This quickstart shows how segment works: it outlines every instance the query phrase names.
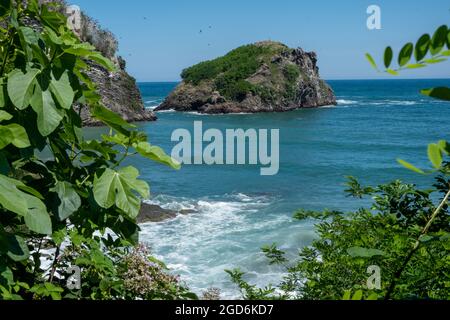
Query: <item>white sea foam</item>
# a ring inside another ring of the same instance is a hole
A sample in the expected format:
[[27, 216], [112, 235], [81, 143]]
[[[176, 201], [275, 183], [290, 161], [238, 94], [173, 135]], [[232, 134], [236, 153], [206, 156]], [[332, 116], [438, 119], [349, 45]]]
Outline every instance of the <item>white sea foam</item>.
[[[265, 286], [270, 281], [277, 281], [283, 276], [283, 270], [268, 265], [264, 257], [260, 254], [259, 249], [262, 245], [273, 243], [273, 235], [279, 236], [281, 230], [282, 243], [288, 242], [298, 244], [298, 239], [287, 239], [294, 235], [298, 236], [299, 232], [289, 229], [297, 225], [292, 223], [291, 213], [269, 214], [265, 210], [277, 200], [273, 196], [265, 195], [251, 195], [240, 193], [228, 195], [198, 199], [192, 199], [169, 196], [158, 196], [148, 202], [169, 209], [176, 210], [189, 209], [196, 212], [186, 215], [179, 215], [176, 219], [158, 223], [151, 223], [142, 225], [141, 239], [151, 247], [155, 255], [167, 263], [175, 274], [180, 274], [182, 280], [187, 282], [191, 289], [199, 294], [210, 287], [217, 287], [221, 289], [223, 298], [235, 298], [239, 296], [235, 286], [231, 282], [224, 270], [239, 267], [255, 273], [251, 275], [252, 282]], [[314, 236], [312, 232], [301, 232], [303, 236], [310, 239]]]
[[173, 113], [177, 111], [172, 109], [171, 109], [169, 110], [162, 110], [156, 111], [159, 113]]
[[342, 99], [338, 99], [337, 101], [338, 105], [351, 105], [360, 103], [358, 101], [350, 100]]

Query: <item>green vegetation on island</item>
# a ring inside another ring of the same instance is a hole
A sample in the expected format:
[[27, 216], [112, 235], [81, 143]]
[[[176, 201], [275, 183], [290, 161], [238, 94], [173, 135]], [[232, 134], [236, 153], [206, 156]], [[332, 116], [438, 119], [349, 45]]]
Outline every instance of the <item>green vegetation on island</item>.
[[183, 81], [169, 96], [157, 110], [174, 109], [180, 111], [196, 111], [204, 113], [274, 112], [287, 111], [300, 108], [313, 107], [336, 104], [336, 100], [331, 89], [319, 76], [316, 54], [304, 52], [301, 48], [293, 49], [281, 43], [272, 41], [264, 41], [253, 44], [245, 45], [233, 50], [221, 57], [200, 63], [184, 70], [181, 75]]

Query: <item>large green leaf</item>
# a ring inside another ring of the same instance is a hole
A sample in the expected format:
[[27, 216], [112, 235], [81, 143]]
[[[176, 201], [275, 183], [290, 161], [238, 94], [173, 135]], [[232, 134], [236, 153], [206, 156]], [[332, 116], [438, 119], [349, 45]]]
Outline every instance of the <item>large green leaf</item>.
[[37, 121], [38, 129], [41, 135], [45, 137], [51, 134], [59, 125], [63, 119], [63, 115], [62, 111], [58, 109], [53, 99], [52, 94], [48, 91], [42, 92], [39, 86], [36, 86], [35, 92], [30, 102], [33, 109], [37, 115]]
[[13, 116], [7, 112], [2, 110], [0, 110], [0, 122], [5, 120], [9, 120], [12, 119]]
[[384, 57], [384, 63], [386, 68], [389, 68], [392, 62], [393, 56], [393, 51], [391, 47], [387, 47], [385, 50]]
[[430, 52], [433, 56], [439, 53], [445, 45], [446, 43], [448, 32], [448, 27], [445, 25], [443, 25], [438, 28], [434, 34], [432, 40], [431, 38]]
[[0, 205], [5, 209], [24, 217], [25, 223], [30, 230], [40, 234], [51, 234], [52, 228], [51, 220], [44, 203], [36, 197], [20, 190], [20, 188], [28, 188], [24, 184], [17, 180], [12, 179], [2, 175], [0, 175]]
[[12, 144], [18, 148], [26, 148], [31, 145], [26, 132], [24, 128], [17, 124], [10, 124], [4, 126], [0, 124], [0, 150], [4, 148], [10, 144]]
[[42, 6], [42, 8], [40, 16], [41, 20], [44, 24], [45, 25], [51, 28], [55, 31], [59, 29], [59, 27], [66, 24], [66, 18], [64, 15], [54, 11], [54, 10], [49, 9], [48, 6]]
[[112, 128], [125, 135], [129, 135], [127, 128], [132, 128], [136, 126], [128, 123], [124, 120], [116, 113], [110, 110], [99, 104], [91, 107], [91, 115], [95, 118], [101, 121]]
[[35, 80], [37, 75], [41, 72], [37, 69], [30, 69], [25, 73], [18, 69], [14, 69], [8, 76], [7, 88], [10, 99], [16, 108], [22, 110], [28, 107], [36, 82]]
[[422, 170], [418, 168], [410, 163], [400, 159], [398, 159], [397, 162], [407, 169], [415, 172], [420, 174], [424, 174], [426, 173]]
[[8, 257], [17, 262], [23, 261], [29, 258], [30, 255], [28, 247], [25, 241], [22, 237], [5, 233], [0, 233], [0, 251], [6, 253]]
[[79, 196], [71, 184], [67, 182], [57, 182], [55, 186], [51, 191], [57, 193], [60, 201], [58, 208], [58, 218], [62, 221], [70, 217], [74, 213], [78, 210], [81, 205], [81, 200]]
[[430, 37], [428, 34], [425, 34], [421, 36], [417, 42], [415, 48], [415, 57], [416, 61], [420, 61], [427, 55], [429, 48], [431, 38]]
[[11, 0], [1, 0], [0, 3], [0, 17], [1, 17], [7, 14], [11, 8]]
[[443, 160], [442, 152], [440, 146], [436, 144], [430, 144], [428, 147], [428, 156], [431, 163], [433, 164], [434, 168], [438, 169], [441, 168]]
[[30, 230], [40, 234], [51, 235], [52, 233], [52, 223], [49, 215], [46, 209], [45, 205], [42, 201], [35, 197], [24, 193], [27, 203], [28, 207], [28, 211], [24, 218], [25, 223]]
[[13, 212], [19, 215], [24, 216], [28, 213], [28, 207], [24, 195], [25, 194], [15, 187], [15, 183], [11, 183], [11, 179], [3, 175], [0, 175], [0, 205], [5, 209]]
[[39, 37], [35, 31], [32, 28], [28, 27], [20, 27], [19, 30], [20, 37], [28, 44], [38, 44], [39, 38]]
[[55, 76], [53, 71], [52, 74], [52, 78], [50, 84], [50, 91], [53, 93], [61, 107], [67, 110], [71, 108], [75, 95], [70, 82], [67, 70], [61, 74], [57, 80]]
[[152, 160], [169, 166], [177, 170], [181, 169], [181, 164], [177, 161], [165, 153], [164, 150], [159, 147], [150, 145], [148, 142], [139, 142], [135, 147], [137, 152], [141, 155], [147, 158]]
[[97, 203], [103, 208], [107, 209], [113, 206], [114, 204], [132, 218], [136, 218], [139, 213], [140, 205], [141, 200], [136, 196], [135, 192], [139, 193], [144, 198], [149, 198], [149, 188], [147, 183], [141, 180], [137, 180], [139, 174], [138, 170], [133, 167], [126, 167], [117, 171], [107, 168], [103, 174], [99, 177], [95, 176], [94, 187], [94, 196]]
[[366, 58], [374, 69], [378, 70], [378, 68], [374, 59], [369, 53], [366, 53]]
[[413, 53], [414, 47], [415, 46], [411, 43], [407, 43], [401, 50], [398, 57], [398, 63], [401, 67], [407, 64], [411, 59]]
[[425, 89], [421, 91], [422, 94], [430, 97], [442, 100], [449, 101], [450, 101], [450, 88], [446, 87], [436, 87], [438, 88]]

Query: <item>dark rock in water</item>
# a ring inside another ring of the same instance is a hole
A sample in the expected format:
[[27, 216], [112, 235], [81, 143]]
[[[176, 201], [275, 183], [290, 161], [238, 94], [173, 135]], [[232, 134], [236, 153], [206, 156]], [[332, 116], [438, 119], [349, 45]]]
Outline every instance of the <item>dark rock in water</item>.
[[197, 213], [199, 212], [193, 209], [182, 209], [184, 210], [180, 210], [179, 213], [180, 214], [185, 215]]
[[153, 205], [144, 203], [142, 203], [140, 213], [137, 219], [137, 220], [139, 224], [143, 223], [152, 222], [159, 222], [175, 218], [177, 216], [177, 212], [176, 211], [164, 209], [157, 205]]
[[148, 204], [146, 203], [142, 203], [140, 213], [137, 219], [137, 221], [139, 224], [151, 222], [160, 222], [176, 218], [178, 214], [182, 215], [186, 215], [191, 214], [199, 212], [192, 209], [183, 209], [179, 211], [169, 210], [170, 209], [165, 209], [157, 205]]
[[201, 63], [183, 71], [182, 76], [183, 80], [177, 87], [156, 110], [193, 111], [210, 114], [233, 113], [282, 112], [302, 108], [311, 108], [329, 105], [336, 105], [336, 98], [331, 88], [320, 78], [316, 54], [312, 52], [306, 52], [301, 49], [292, 49], [278, 42], [265, 41], [235, 49], [223, 57], [214, 60]]

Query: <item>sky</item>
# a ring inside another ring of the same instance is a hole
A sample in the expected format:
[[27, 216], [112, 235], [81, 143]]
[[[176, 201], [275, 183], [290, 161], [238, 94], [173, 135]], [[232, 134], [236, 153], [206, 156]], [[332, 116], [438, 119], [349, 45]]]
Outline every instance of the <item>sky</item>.
[[[152, 0], [69, 0], [70, 3], [78, 5], [105, 28], [113, 32], [119, 40], [119, 52], [127, 61], [127, 70], [139, 81], [179, 81], [181, 70], [196, 63], [221, 56], [238, 46], [264, 40], [280, 41], [291, 47], [301, 47], [307, 51], [315, 51], [318, 55], [318, 63], [323, 79], [361, 79], [384, 78], [387, 76], [376, 74], [363, 57], [368, 51], [381, 63], [385, 46], [391, 45], [397, 53], [406, 42], [414, 42], [424, 33], [432, 33], [441, 25], [450, 23], [450, 2], [443, 0], [345, 0], [341, 1], [331, 0], [167, 0], [156, 1]], [[401, 78], [450, 78], [450, 61], [427, 68], [402, 72]], [[381, 30], [368, 30], [366, 22], [369, 16], [366, 11], [370, 5], [378, 5], [381, 9]]]

